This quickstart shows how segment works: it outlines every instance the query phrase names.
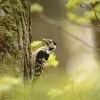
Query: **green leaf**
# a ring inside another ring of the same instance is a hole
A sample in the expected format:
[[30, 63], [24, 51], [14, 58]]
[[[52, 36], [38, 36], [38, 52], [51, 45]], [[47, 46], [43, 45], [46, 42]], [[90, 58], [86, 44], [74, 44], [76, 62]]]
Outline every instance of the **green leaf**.
[[47, 93], [48, 97], [49, 95], [52, 99], [58, 96], [63, 94], [63, 91], [60, 89], [52, 89]]
[[57, 67], [59, 63], [56, 59], [56, 55], [53, 53], [52, 53], [49, 58], [47, 62], [46, 66], [52, 66], [56, 68], [57, 68]]
[[85, 3], [87, 3], [85, 4], [90, 3], [100, 2], [100, 0], [69, 0], [67, 4], [66, 5], [67, 8], [72, 8], [76, 7], [78, 3], [82, 3], [80, 4]]
[[69, 20], [79, 23], [85, 23], [89, 22], [92, 16], [93, 15], [89, 16], [91, 15], [84, 15], [86, 16], [82, 15], [84, 16], [79, 16], [71, 12], [69, 12], [68, 11], [67, 16], [69, 19]]
[[80, 0], [69, 0], [67, 4], [66, 5], [67, 8], [72, 8], [76, 6], [77, 4], [78, 3], [82, 1]]
[[95, 15], [94, 11], [90, 11], [89, 13], [88, 11], [87, 18], [90, 19], [95, 19]]
[[69, 12], [68, 11], [67, 16], [71, 21], [72, 19], [72, 21], [77, 19], [77, 15], [71, 12]]
[[32, 53], [37, 49], [43, 46], [42, 41], [33, 41], [31, 44], [31, 51]]
[[81, 0], [82, 2], [87, 3], [94, 3], [100, 1], [100, 0]]
[[3, 77], [1, 78], [0, 79], [0, 92], [5, 91], [11, 89], [14, 85], [18, 85], [21, 81], [21, 80], [17, 78], [7, 77]]
[[39, 5], [41, 4], [35, 3], [31, 5], [31, 12], [40, 12], [38, 13], [43, 12], [44, 9], [43, 6]]

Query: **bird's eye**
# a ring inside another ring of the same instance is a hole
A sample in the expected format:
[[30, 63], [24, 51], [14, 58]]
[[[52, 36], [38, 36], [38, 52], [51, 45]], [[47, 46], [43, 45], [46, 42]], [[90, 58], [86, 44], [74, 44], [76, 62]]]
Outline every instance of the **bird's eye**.
[[58, 45], [53, 41], [52, 41], [54, 45]]
[[50, 45], [52, 42], [53, 41], [49, 41]]

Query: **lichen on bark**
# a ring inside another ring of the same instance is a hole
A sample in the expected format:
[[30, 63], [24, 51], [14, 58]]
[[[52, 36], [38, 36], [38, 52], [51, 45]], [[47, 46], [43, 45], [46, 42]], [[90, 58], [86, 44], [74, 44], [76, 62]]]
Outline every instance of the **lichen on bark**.
[[4, 1], [0, 2], [0, 75], [6, 75], [15, 76], [24, 75], [24, 77], [29, 77], [30, 75], [31, 68], [30, 59], [31, 55], [30, 51], [31, 33], [30, 28], [31, 24], [30, 19], [30, 8], [29, 1], [27, 0], [2, 0]]

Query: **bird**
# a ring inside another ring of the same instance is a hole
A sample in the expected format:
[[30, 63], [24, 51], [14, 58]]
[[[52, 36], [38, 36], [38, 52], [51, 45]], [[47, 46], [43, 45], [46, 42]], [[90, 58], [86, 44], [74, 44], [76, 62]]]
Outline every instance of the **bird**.
[[41, 47], [35, 51], [34, 52], [32, 55], [32, 60], [33, 66], [32, 66], [34, 71], [33, 72], [33, 77], [34, 75], [33, 79], [36, 78], [38, 78], [40, 75], [41, 77], [41, 75], [43, 72], [44, 66], [45, 68], [46, 63], [48, 60], [51, 53], [56, 49], [57, 45], [52, 39], [44, 39], [42, 40], [43, 44], [43, 47]]

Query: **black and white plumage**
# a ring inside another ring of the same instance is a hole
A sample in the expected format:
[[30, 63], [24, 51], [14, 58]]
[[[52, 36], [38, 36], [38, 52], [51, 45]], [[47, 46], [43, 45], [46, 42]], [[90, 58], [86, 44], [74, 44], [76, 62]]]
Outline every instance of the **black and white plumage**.
[[53, 40], [49, 39], [43, 39], [43, 42], [44, 46], [36, 50], [32, 56], [32, 58], [34, 65], [33, 64], [34, 68], [34, 77], [39, 77], [42, 73], [46, 63], [48, 59], [50, 54], [55, 50], [57, 45], [56, 44]]

